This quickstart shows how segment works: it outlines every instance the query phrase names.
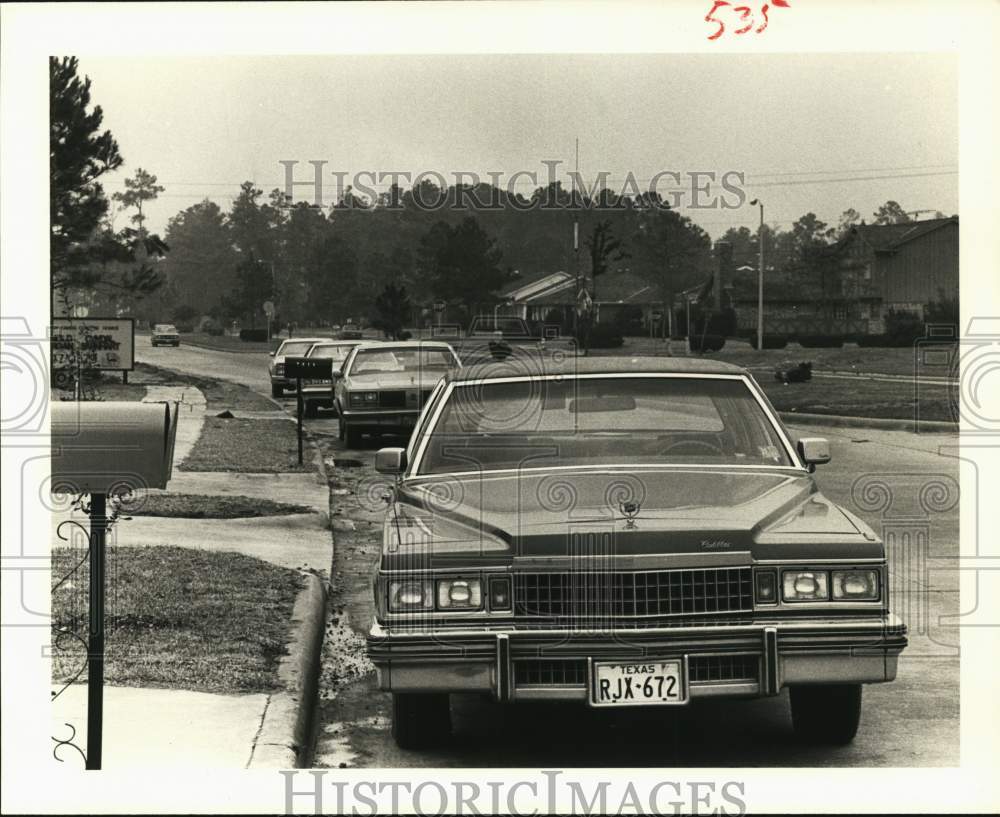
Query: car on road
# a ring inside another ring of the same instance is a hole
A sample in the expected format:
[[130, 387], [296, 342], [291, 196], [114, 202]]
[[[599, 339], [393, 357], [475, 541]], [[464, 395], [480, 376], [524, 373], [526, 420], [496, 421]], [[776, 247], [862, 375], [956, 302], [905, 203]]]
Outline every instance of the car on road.
[[329, 338], [312, 337], [285, 339], [270, 356], [268, 368], [272, 396], [276, 398], [282, 397], [286, 389], [294, 389], [296, 385], [295, 381], [285, 376], [284, 369], [284, 362], [286, 357], [306, 356], [314, 344], [321, 342], [328, 341]]
[[335, 408], [340, 419], [339, 428], [340, 439], [346, 441], [349, 447], [359, 447], [362, 434], [410, 434], [419, 414], [435, 385], [451, 370], [460, 366], [460, 360], [449, 344], [437, 341], [404, 341], [400, 342], [366, 342], [354, 347], [339, 373], [335, 372]]
[[803, 740], [846, 744], [859, 728], [863, 684], [893, 681], [907, 628], [889, 608], [886, 551], [878, 536], [859, 518], [822, 494], [814, 476], [815, 467], [830, 460], [828, 441], [813, 436], [793, 439], [748, 371], [722, 362], [684, 358], [606, 358], [549, 360], [542, 369], [510, 359], [449, 371], [434, 390], [406, 448], [384, 448], [376, 453], [376, 469], [395, 478], [374, 582], [375, 618], [367, 639], [367, 653], [378, 670], [379, 686], [393, 695], [393, 733], [399, 746], [415, 748], [445, 739], [450, 730], [450, 693], [482, 693], [502, 702], [575, 701], [592, 708], [647, 707], [650, 714], [707, 698], [776, 696], [787, 687], [794, 730]]
[[[330, 379], [311, 379], [303, 382], [303, 407], [304, 415], [311, 418], [316, 416], [319, 408], [334, 408], [334, 380]], [[331, 359], [333, 371], [338, 372], [352, 349], [358, 345], [357, 341], [327, 340], [314, 344], [304, 356], [308, 358], [324, 358]]]
[[180, 342], [179, 333], [176, 327], [171, 324], [155, 324], [151, 332], [151, 345], [154, 347], [164, 345], [179, 347]]

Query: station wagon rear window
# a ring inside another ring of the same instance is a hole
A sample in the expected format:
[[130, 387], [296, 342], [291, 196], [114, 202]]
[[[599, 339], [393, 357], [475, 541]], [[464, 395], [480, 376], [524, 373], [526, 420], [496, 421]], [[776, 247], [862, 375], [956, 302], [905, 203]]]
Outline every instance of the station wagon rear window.
[[458, 364], [449, 349], [435, 348], [400, 348], [398, 349], [381, 349], [359, 350], [351, 365], [350, 375], [359, 375], [389, 373], [417, 373], [425, 369], [444, 371]]
[[420, 474], [562, 466], [687, 464], [788, 466], [792, 465], [777, 430], [743, 380], [735, 379], [618, 376], [465, 384], [457, 382], [432, 430], [419, 467]]

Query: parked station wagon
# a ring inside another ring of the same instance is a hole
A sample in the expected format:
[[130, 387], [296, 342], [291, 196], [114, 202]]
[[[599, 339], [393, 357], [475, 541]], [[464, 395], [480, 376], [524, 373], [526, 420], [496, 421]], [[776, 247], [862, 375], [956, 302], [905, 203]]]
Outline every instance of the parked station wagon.
[[351, 448], [360, 445], [361, 434], [411, 434], [418, 416], [433, 388], [447, 372], [459, 366], [460, 362], [450, 344], [436, 341], [367, 342], [356, 347], [348, 357], [339, 373], [335, 372], [335, 407], [340, 418], [339, 435]]
[[[304, 382], [302, 387], [305, 417], [315, 417], [319, 408], [334, 408], [334, 379], [330, 379], [312, 379]], [[328, 358], [332, 360], [333, 371], [339, 370], [354, 347], [358, 345], [358, 341], [329, 340], [315, 343], [304, 356], [310, 358]]]
[[894, 680], [899, 655], [906, 645], [906, 626], [890, 611], [884, 544], [862, 520], [821, 494], [812, 472], [830, 459], [827, 441], [812, 436], [794, 440], [752, 377], [743, 369], [719, 362], [682, 359], [573, 358], [557, 363], [505, 361], [452, 371], [437, 386], [406, 447], [379, 450], [375, 467], [398, 477], [384, 526], [384, 542], [374, 582], [376, 616], [366, 643], [382, 688], [393, 694], [393, 734], [401, 747], [419, 747], [442, 739], [450, 730], [449, 693], [487, 693], [503, 703], [563, 699], [591, 707], [678, 707], [701, 698], [775, 696], [788, 687], [794, 730], [808, 740], [837, 743], [850, 742], [859, 725], [863, 684]]
[[284, 340], [271, 356], [268, 366], [268, 372], [271, 384], [271, 392], [273, 397], [282, 397], [285, 390], [293, 390], [296, 385], [295, 381], [285, 376], [285, 357], [291, 357], [306, 356], [314, 344], [330, 340], [327, 338], [314, 338], [296, 338]]

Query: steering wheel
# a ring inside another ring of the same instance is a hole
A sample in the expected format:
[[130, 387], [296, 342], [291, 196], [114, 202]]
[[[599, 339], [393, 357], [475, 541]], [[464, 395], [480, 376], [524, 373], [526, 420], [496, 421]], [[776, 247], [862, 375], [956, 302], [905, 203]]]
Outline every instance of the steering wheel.
[[709, 455], [721, 455], [725, 452], [718, 446], [705, 440], [691, 438], [678, 440], [668, 445], [656, 453], [663, 456], [672, 455], [676, 456], [685, 454], [704, 455], [707, 451]]

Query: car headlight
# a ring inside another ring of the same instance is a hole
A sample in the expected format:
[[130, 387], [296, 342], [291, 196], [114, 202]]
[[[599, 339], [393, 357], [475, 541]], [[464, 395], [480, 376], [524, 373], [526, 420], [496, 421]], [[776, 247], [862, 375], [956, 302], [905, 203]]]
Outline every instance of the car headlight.
[[431, 581], [412, 580], [410, 581], [394, 581], [389, 583], [388, 602], [388, 609], [392, 612], [401, 612], [428, 609], [433, 608], [433, 593]]
[[812, 601], [829, 599], [828, 573], [824, 571], [812, 570], [787, 570], [782, 573], [783, 595], [783, 601]]
[[479, 609], [482, 605], [481, 583], [479, 579], [466, 579], [446, 579], [437, 581], [437, 597], [438, 609]]
[[834, 570], [831, 574], [832, 598], [838, 600], [872, 601], [879, 599], [879, 572], [874, 570]]
[[371, 405], [377, 403], [378, 399], [378, 392], [351, 392], [349, 396], [350, 405], [357, 406]]
[[285, 367], [284, 363], [277, 363], [275, 366], [275, 372], [277, 376], [283, 376]]

